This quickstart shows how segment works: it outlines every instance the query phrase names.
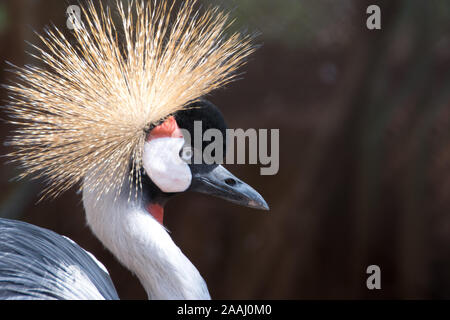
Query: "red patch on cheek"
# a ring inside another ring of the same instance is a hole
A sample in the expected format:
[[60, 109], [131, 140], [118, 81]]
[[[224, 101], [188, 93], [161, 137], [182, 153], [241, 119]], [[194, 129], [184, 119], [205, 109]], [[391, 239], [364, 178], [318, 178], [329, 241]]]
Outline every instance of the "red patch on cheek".
[[166, 137], [177, 138], [182, 138], [183, 136], [181, 131], [174, 117], [175, 116], [170, 116], [168, 119], [158, 126], [151, 130], [151, 131], [147, 138], [147, 142], [153, 139]]
[[152, 203], [151, 203], [147, 206], [147, 210], [162, 226], [163, 224], [163, 222], [164, 210], [162, 206], [158, 204]]

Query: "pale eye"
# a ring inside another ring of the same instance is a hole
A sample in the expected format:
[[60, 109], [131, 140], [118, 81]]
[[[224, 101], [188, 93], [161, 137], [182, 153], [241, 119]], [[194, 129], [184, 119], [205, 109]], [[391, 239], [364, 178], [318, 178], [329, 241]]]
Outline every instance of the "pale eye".
[[183, 161], [188, 162], [190, 162], [193, 156], [193, 151], [192, 147], [183, 147], [180, 151], [180, 157]]

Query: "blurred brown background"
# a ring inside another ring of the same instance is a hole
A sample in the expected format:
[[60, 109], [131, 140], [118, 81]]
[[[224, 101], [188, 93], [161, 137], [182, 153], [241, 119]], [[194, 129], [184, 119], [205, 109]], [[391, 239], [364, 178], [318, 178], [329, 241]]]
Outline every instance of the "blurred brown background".
[[[175, 241], [198, 268], [208, 284], [212, 297], [217, 299], [380, 298], [450, 298], [450, 2], [445, 0], [362, 1], [358, 0], [241, 0], [219, 2], [237, 17], [238, 25], [261, 33], [257, 40], [263, 44], [246, 67], [243, 79], [208, 97], [222, 109], [231, 128], [280, 128], [280, 172], [274, 176], [259, 176], [259, 165], [229, 166], [230, 170], [261, 192], [271, 207], [270, 214], [263, 213], [197, 194], [182, 195], [167, 205], [165, 222]], [[40, 182], [10, 182], [19, 171], [2, 160], [0, 171], [0, 217], [22, 219], [70, 237], [101, 260], [109, 270], [121, 299], [145, 299], [146, 295], [137, 280], [114, 259], [93, 236], [86, 225], [80, 195], [69, 191], [57, 200], [37, 204]], [[71, 1], [49, 0], [0, 0], [0, 83], [7, 83], [11, 78], [5, 59], [19, 66], [35, 62], [23, 53], [31, 48], [24, 42], [39, 43], [32, 30], [40, 32], [52, 22], [67, 33], [65, 10]], [[366, 7], [377, 3], [382, 9], [382, 31], [369, 31], [366, 27]], [[382, 274], [382, 290], [369, 291], [366, 287], [366, 267], [372, 264], [380, 265]], [[12, 128], [2, 122], [0, 132], [3, 141]], [[1, 103], [6, 105], [7, 93], [0, 88]], [[0, 152], [4, 154], [9, 150], [2, 146]]]

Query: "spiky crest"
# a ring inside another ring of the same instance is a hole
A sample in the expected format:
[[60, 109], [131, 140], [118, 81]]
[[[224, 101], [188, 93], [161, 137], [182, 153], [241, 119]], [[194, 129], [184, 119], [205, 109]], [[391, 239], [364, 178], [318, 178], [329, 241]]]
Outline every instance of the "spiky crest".
[[[137, 2], [124, 8], [120, 2], [116, 3], [120, 18], [120, 24], [115, 23], [109, 8], [96, 9], [91, 1], [82, 11], [83, 27], [74, 31], [75, 45], [71, 43], [56, 26], [47, 32], [47, 37], [39, 36], [44, 45], [35, 56], [44, 66], [28, 66], [15, 69], [19, 82], [8, 86], [11, 98], [8, 108], [11, 123], [19, 126], [8, 142], [16, 148], [9, 156], [13, 161], [20, 162], [24, 170], [20, 177], [30, 176], [46, 179], [47, 185], [42, 196], [55, 197], [78, 183], [88, 174], [95, 177], [86, 187], [96, 189], [100, 195], [111, 190], [119, 191], [124, 182], [139, 186], [144, 142], [149, 126], [174, 113], [190, 102], [235, 79], [237, 69], [243, 65], [246, 59], [254, 50], [250, 36], [236, 33], [227, 36], [226, 31], [230, 25], [228, 14], [221, 11], [216, 7], [197, 11], [197, 0], [184, 1], [178, 9], [164, 1], [143, 3]], [[118, 39], [123, 33], [123, 41]]]

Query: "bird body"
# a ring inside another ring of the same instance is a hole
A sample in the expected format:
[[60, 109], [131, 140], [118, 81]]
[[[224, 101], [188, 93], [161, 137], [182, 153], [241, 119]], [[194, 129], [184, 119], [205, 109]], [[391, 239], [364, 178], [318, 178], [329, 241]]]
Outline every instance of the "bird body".
[[[118, 28], [112, 21], [110, 9], [97, 11], [92, 2], [83, 11], [85, 20], [82, 28], [74, 30], [76, 44], [72, 45], [57, 29], [47, 32], [48, 38], [40, 37], [47, 49], [38, 49], [38, 58], [51, 70], [31, 66], [16, 69], [20, 82], [9, 86], [11, 101], [7, 109], [10, 115], [10, 123], [18, 126], [8, 143], [16, 149], [8, 155], [13, 162], [18, 162], [24, 170], [22, 177], [42, 178], [48, 183], [43, 196], [55, 196], [78, 184], [81, 190], [87, 222], [92, 231], [120, 262], [137, 276], [151, 299], [211, 299], [206, 284], [198, 271], [172, 240], [163, 224], [163, 205], [174, 195], [189, 191], [210, 194], [241, 205], [267, 210], [268, 206], [257, 192], [217, 163], [191, 163], [191, 158], [204, 150], [197, 150], [183, 137], [182, 128], [193, 136], [194, 121], [203, 121], [204, 129], [213, 128], [225, 132], [226, 126], [222, 114], [213, 104], [203, 99], [204, 95], [234, 79], [237, 70], [254, 49], [250, 42], [251, 38], [237, 33], [226, 36], [228, 16], [214, 7], [202, 12], [195, 10], [196, 1], [184, 1], [176, 13], [165, 1], [145, 3], [138, 1], [126, 9], [118, 1], [117, 8], [121, 19], [124, 44], [119, 43]], [[0, 245], [0, 298], [116, 299], [117, 295], [107, 274], [94, 258], [68, 239], [43, 229], [17, 222], [0, 220], [0, 239], [6, 239]], [[66, 292], [72, 285], [74, 292]]]
[[117, 293], [105, 268], [94, 256], [83, 249], [71, 240], [52, 231], [23, 222], [5, 219], [0, 219], [0, 299], [27, 300], [43, 299], [48, 300], [58, 299], [73, 300], [113, 300], [118, 299]]
[[[205, 282], [198, 271], [173, 241], [162, 224], [144, 207], [142, 199], [128, 201], [128, 193], [125, 189], [117, 201], [113, 192], [102, 197], [101, 204], [97, 203], [96, 194], [83, 191], [83, 201], [88, 224], [93, 232], [124, 266], [136, 274], [147, 293], [149, 299], [211, 299]], [[0, 299], [85, 299], [91, 300], [106, 299], [119, 299], [105, 268], [95, 257], [80, 247], [74, 242], [49, 230], [41, 228], [22, 222], [4, 219], [0, 219]]]

